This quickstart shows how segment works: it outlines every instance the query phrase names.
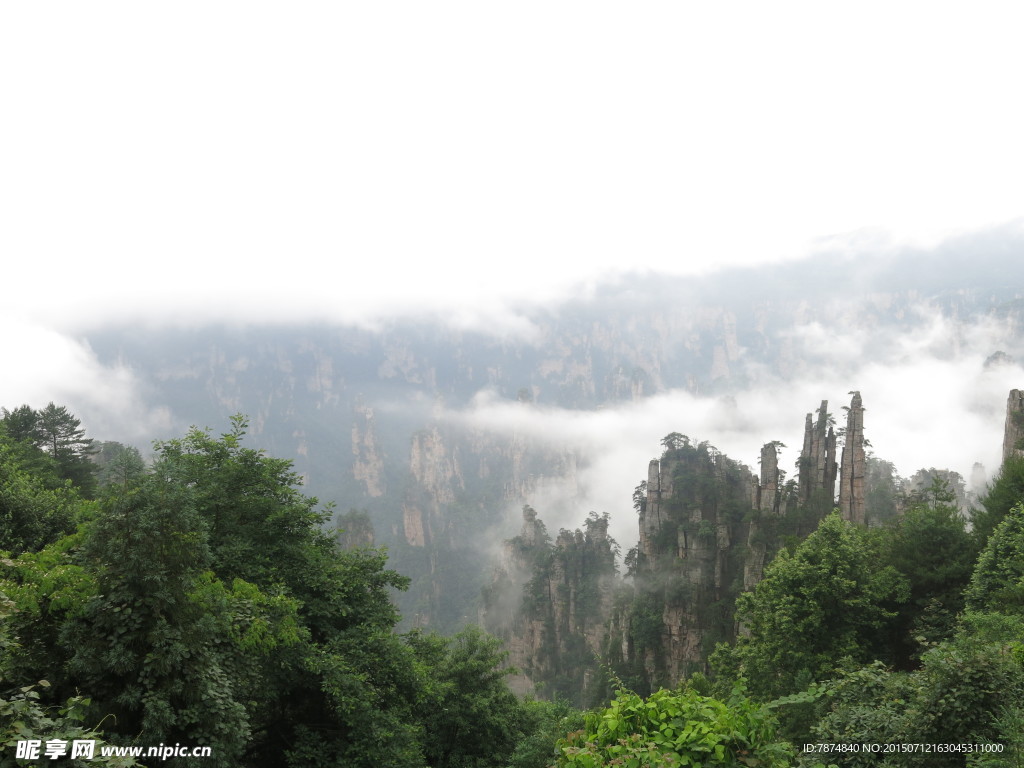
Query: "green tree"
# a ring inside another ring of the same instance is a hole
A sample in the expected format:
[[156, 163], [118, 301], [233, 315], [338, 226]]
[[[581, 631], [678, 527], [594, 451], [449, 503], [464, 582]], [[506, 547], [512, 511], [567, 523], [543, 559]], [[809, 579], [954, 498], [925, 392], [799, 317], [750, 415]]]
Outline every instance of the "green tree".
[[953, 503], [953, 494], [941, 492], [941, 481], [937, 480], [929, 492], [933, 504], [917, 506], [908, 510], [886, 527], [881, 538], [883, 562], [890, 564], [907, 580], [909, 591], [907, 603], [901, 604], [894, 628], [897, 634], [893, 637], [893, 659], [900, 667], [908, 667], [919, 643], [917, 637], [933, 643], [947, 638], [953, 633], [956, 617], [964, 607], [963, 592], [971, 577], [977, 555], [975, 540], [967, 530], [965, 521]]
[[973, 611], [993, 611], [1018, 614], [1024, 613], [1024, 504], [1019, 503], [1011, 509], [993, 532], [979, 558], [965, 595], [967, 607]]
[[[27, 547], [15, 558], [0, 558], [0, 589], [17, 608], [2, 620], [25, 642], [0, 650], [4, 671], [16, 669], [22, 693], [0, 698], [0, 713], [27, 712], [33, 723], [56, 722], [51, 708], [72, 700], [77, 711], [87, 706], [76, 689], [90, 691], [90, 716], [114, 715], [107, 723], [118, 743], [179, 743], [212, 746], [215, 757], [201, 760], [171, 759], [167, 766], [328, 766], [424, 768], [428, 764], [482, 767], [504, 763], [532, 723], [503, 681], [503, 655], [494, 640], [471, 630], [450, 641], [404, 639], [393, 632], [399, 616], [390, 598], [409, 581], [388, 568], [385, 552], [365, 547], [342, 551], [335, 533], [322, 529], [331, 512], [300, 492], [291, 465], [243, 446], [245, 420], [237, 416], [230, 431], [216, 439], [200, 429], [157, 446], [157, 458], [150, 470], [108, 485], [100, 501], [81, 501], [71, 488], [63, 488], [75, 534], [38, 537], [39, 552]], [[34, 478], [15, 461], [0, 463], [13, 480], [0, 488], [12, 500], [10, 521], [46, 519], [33, 504], [56, 493], [33, 486]], [[41, 678], [53, 681], [37, 707], [33, 685]], [[438, 728], [438, 712], [451, 713]], [[12, 441], [0, 441], [0, 458]]]
[[953, 638], [936, 645], [922, 655], [921, 668], [911, 673], [890, 671], [879, 663], [844, 671], [824, 687], [822, 717], [810, 731], [810, 741], [837, 744], [951, 744], [996, 745], [1001, 751], [969, 753], [960, 752], [834, 753], [834, 760], [843, 768], [867, 768], [879, 765], [904, 768], [960, 768], [965, 765], [1016, 768], [1024, 757], [1024, 671], [1021, 639], [1024, 628], [1020, 617], [968, 613]]
[[894, 464], [868, 453], [866, 457], [865, 490], [865, 507], [870, 513], [870, 525], [877, 525], [894, 519], [897, 514], [897, 508], [901, 494], [901, 480], [898, 475]]
[[398, 619], [389, 591], [406, 588], [409, 580], [386, 568], [386, 554], [372, 549], [339, 550], [336, 537], [322, 530], [332, 511], [319, 509], [317, 499], [302, 495], [290, 463], [243, 446], [246, 419], [236, 415], [231, 430], [218, 438], [194, 428], [182, 439], [157, 443], [157, 472], [188, 492], [190, 501], [202, 523], [213, 573], [225, 585], [240, 579], [268, 595], [279, 594], [295, 602], [299, 642], [280, 645], [259, 663], [260, 689], [252, 688], [251, 719], [252, 736], [244, 762], [254, 766], [419, 766], [423, 761], [419, 740], [422, 728], [412, 713], [423, 682], [417, 672], [412, 650], [392, 631]]
[[743, 593], [737, 601], [737, 616], [750, 634], [740, 638], [733, 649], [716, 651], [712, 662], [722, 669], [732, 666], [750, 681], [751, 689], [758, 697], [769, 699], [799, 691], [809, 682], [827, 678], [842, 658], [849, 657], [861, 663], [889, 656], [885, 643], [899, 604], [907, 599], [907, 582], [892, 566], [880, 567], [879, 545], [866, 528], [846, 522], [833, 512], [794, 552], [780, 551], [753, 592]]
[[28, 550], [37, 550], [74, 529], [73, 512], [78, 500], [73, 490], [65, 487], [54, 488], [35, 474], [25, 469], [21, 452], [9, 443], [0, 439], [0, 550], [15, 554]]
[[96, 488], [95, 467], [90, 458], [93, 451], [93, 440], [85, 437], [85, 431], [81, 426], [81, 422], [63, 406], [58, 406], [51, 401], [48, 405], [37, 413], [36, 428], [39, 446], [56, 461], [61, 477], [70, 480], [89, 497]]
[[11, 411], [6, 408], [0, 408], [0, 420], [3, 424], [5, 433], [13, 440], [38, 446], [41, 441], [41, 435], [39, 429], [39, 416], [29, 405], [25, 404]]
[[525, 735], [517, 743], [515, 749], [508, 759], [507, 768], [548, 768], [557, 758], [555, 743], [569, 733], [582, 729], [584, 725], [584, 713], [563, 700], [548, 701], [542, 700], [527, 699], [522, 702]]
[[64, 481], [60, 476], [59, 469], [55, 460], [41, 449], [36, 427], [37, 415], [28, 405], [24, 405], [10, 412], [6, 408], [0, 409], [0, 444], [7, 449], [7, 460], [12, 461], [20, 468], [34, 476], [38, 484], [51, 489], [55, 489], [64, 485]]
[[320, 510], [318, 500], [304, 495], [299, 491], [300, 480], [289, 461], [268, 457], [263, 452], [241, 445], [248, 426], [244, 416], [232, 417], [232, 429], [217, 440], [206, 431], [192, 428], [184, 438], [155, 443], [160, 470], [180, 486], [190, 488], [193, 503], [206, 528], [210, 555], [218, 577], [229, 582], [237, 577], [258, 585], [283, 584], [311, 607], [313, 602], [305, 592], [316, 588], [316, 576], [323, 576], [335, 549], [335, 543], [321, 528], [330, 518], [330, 510]]
[[980, 499], [981, 508], [972, 510], [972, 525], [978, 548], [983, 548], [988, 538], [1013, 507], [1024, 502], [1024, 457], [1012, 456], [1005, 460], [998, 475], [988, 490], [987, 494]]
[[213, 747], [213, 766], [236, 766], [251, 733], [246, 707], [234, 697], [234, 685], [224, 666], [222, 617], [210, 611], [194, 595], [211, 563], [205, 524], [198, 514], [189, 488], [181, 486], [159, 468], [144, 483], [106, 501], [102, 512], [90, 529], [84, 545], [85, 560], [96, 576], [99, 590], [63, 630], [66, 645], [72, 653], [69, 664], [72, 673], [117, 719], [116, 729], [143, 744], [180, 743]]
[[8, 621], [17, 611], [14, 603], [0, 592], [0, 749], [0, 768], [12, 767], [23, 762], [15, 758], [17, 741], [34, 740], [41, 742], [58, 738], [69, 743], [74, 740], [91, 740], [96, 742], [95, 756], [91, 759], [66, 759], [61, 763], [79, 768], [99, 763], [114, 768], [130, 768], [141, 765], [131, 757], [103, 757], [100, 751], [107, 742], [98, 728], [84, 725], [88, 718], [90, 701], [87, 697], [76, 695], [62, 702], [62, 706], [48, 706], [43, 702], [41, 693], [51, 688], [50, 682], [44, 679], [28, 685], [17, 684], [10, 689], [12, 664], [12, 654], [20, 647], [19, 638], [10, 631]]
[[671, 452], [678, 451], [690, 446], [691, 441], [688, 436], [678, 432], [672, 432], [662, 438], [661, 443], [667, 452]]
[[140, 480], [145, 473], [145, 463], [138, 449], [115, 441], [104, 441], [96, 444], [96, 452], [93, 460], [96, 465], [96, 475], [99, 486], [103, 488], [114, 485], [126, 487]]
[[507, 653], [502, 650], [500, 641], [485, 634], [478, 627], [470, 626], [448, 640], [432, 635], [410, 634], [408, 640], [419, 661], [428, 672], [429, 680], [418, 708], [418, 717], [424, 725], [423, 746], [425, 759], [432, 768], [469, 768], [504, 765], [525, 733], [525, 710], [505, 682], [505, 677], [511, 670], [505, 664]]

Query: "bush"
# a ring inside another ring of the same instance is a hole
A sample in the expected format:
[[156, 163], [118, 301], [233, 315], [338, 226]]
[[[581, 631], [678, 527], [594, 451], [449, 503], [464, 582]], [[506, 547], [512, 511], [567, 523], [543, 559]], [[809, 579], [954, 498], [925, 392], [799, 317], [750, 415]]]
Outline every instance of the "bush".
[[627, 765], [636, 768], [666, 768], [685, 765], [716, 766], [756, 766], [770, 768], [790, 765], [794, 756], [792, 746], [776, 739], [776, 720], [768, 709], [751, 701], [741, 686], [737, 686], [727, 702], [701, 695], [692, 690], [676, 691], [661, 689], [645, 700], [631, 691], [621, 690], [606, 710], [588, 713], [584, 729], [570, 734], [556, 745], [560, 754], [556, 767], [597, 768], [615, 765]]

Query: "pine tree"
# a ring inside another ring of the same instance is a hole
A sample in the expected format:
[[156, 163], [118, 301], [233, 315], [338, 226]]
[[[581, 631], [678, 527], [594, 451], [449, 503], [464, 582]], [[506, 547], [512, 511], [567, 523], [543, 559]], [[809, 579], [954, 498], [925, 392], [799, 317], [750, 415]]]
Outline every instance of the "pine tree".
[[70, 480], [82, 489], [85, 495], [90, 496], [96, 487], [94, 466], [89, 457], [94, 453], [93, 440], [85, 437], [85, 430], [81, 428], [81, 422], [63, 406], [57, 406], [51, 401], [45, 408], [37, 412], [36, 432], [38, 445], [56, 461], [62, 478]]

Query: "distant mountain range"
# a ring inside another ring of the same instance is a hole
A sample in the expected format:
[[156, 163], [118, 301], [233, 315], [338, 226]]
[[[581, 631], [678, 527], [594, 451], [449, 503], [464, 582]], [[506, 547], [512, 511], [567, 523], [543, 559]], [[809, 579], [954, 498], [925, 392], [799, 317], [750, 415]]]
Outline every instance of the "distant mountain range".
[[[1016, 280], [1024, 254], [1024, 237], [1008, 230], [947, 243], [936, 250], [880, 252], [823, 249], [811, 259], [756, 269], [732, 269], [701, 277], [629, 276], [600, 285], [561, 305], [522, 311], [531, 331], [518, 336], [454, 329], [437, 320], [396, 319], [376, 329], [306, 325], [164, 329], [108, 328], [87, 339], [101, 362], [127, 364], [140, 379], [147, 404], [168, 409], [179, 433], [190, 424], [226, 431], [228, 416], [239, 411], [249, 417], [252, 444], [294, 461], [309, 493], [337, 504], [338, 511], [365, 509], [373, 522], [375, 543], [389, 546], [392, 566], [413, 577], [413, 589], [399, 599], [406, 621], [450, 629], [475, 616], [475, 602], [497, 545], [507, 530], [507, 511], [533, 501], [539, 488], [558, 484], [571, 495], [578, 479], [579, 454], [533, 433], [489, 430], [451, 415], [471, 409], [479, 393], [529, 409], [550, 407], [584, 412], [636, 402], [676, 389], [707, 397], [747, 392], [765, 379], [798, 381], [819, 366], [813, 341], [793, 329], [814, 329], [824, 355], [832, 337], [855, 327], [868, 340], [860, 354], [868, 358], [890, 340], [923, 324], [923, 310], [950, 321], [955, 329], [985, 323], [994, 347], [983, 351], [997, 363], [1024, 359], [1024, 286]], [[666, 415], [664, 433], [681, 427]]]

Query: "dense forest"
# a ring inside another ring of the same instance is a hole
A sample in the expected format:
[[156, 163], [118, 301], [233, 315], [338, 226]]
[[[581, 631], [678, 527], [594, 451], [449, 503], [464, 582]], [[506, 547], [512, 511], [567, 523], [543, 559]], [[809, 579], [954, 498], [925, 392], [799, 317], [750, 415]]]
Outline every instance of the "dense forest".
[[[726, 480], [724, 497], [705, 487], [719, 518], [700, 520], [685, 505], [663, 509], [679, 552], [699, 554], [728, 521], [776, 555], [733, 598], [734, 628], [706, 634], [707, 666], [674, 665], [618, 643], [574, 670], [557, 653], [545, 663], [563, 676], [547, 701], [514, 695], [507, 682], [514, 677], [500, 640], [472, 627], [447, 638], [419, 630], [399, 634], [392, 595], [409, 580], [388, 567], [386, 551], [365, 547], [358, 514], [343, 515], [351, 530], [330, 530], [333, 508], [303, 494], [290, 463], [245, 446], [246, 420], [239, 415], [219, 437], [195, 427], [182, 437], [158, 442], [148, 464], [134, 447], [91, 441], [73, 413], [52, 404], [3, 410], [0, 422], [0, 692], [1, 766], [49, 763], [15, 756], [18, 743], [38, 742], [42, 750], [84, 738], [101, 745], [210, 747], [210, 755], [148, 762], [124, 755], [68, 760], [63, 764], [250, 766], [399, 766], [523, 768], [552, 766], [1019, 765], [1024, 753], [1024, 460], [1012, 454], [968, 521], [940, 478], [898, 513], [871, 526], [823, 510], [812, 519], [787, 511], [799, 535], [760, 531], [743, 521], [733, 464], [675, 433], [666, 438], [660, 476], [700, 484], [708, 465]], [[635, 646], [656, 627], [650, 618], [682, 605], [687, 579], [658, 569], [654, 537], [627, 557], [627, 567], [641, 598], [625, 608], [607, 584], [618, 565], [606, 518], [592, 513], [582, 531], [561, 531], [553, 545], [531, 509], [529, 535], [512, 541], [528, 573], [548, 575], [527, 581], [522, 599], [538, 607], [552, 579], [566, 586], [566, 598], [581, 615], [538, 614], [540, 624], [565, 625], [564, 646], [587, 656], [586, 611], [615, 610]], [[564, 698], [585, 678], [591, 696], [586, 713]], [[744, 568], [734, 563], [709, 577], [744, 585]], [[572, 574], [601, 577], [574, 583], [594, 585], [569, 596]], [[642, 515], [652, 496], [638, 488], [637, 506]], [[690, 569], [712, 567], [697, 556]]]

